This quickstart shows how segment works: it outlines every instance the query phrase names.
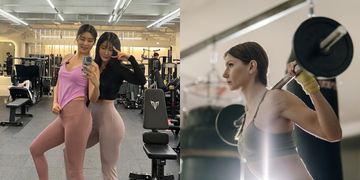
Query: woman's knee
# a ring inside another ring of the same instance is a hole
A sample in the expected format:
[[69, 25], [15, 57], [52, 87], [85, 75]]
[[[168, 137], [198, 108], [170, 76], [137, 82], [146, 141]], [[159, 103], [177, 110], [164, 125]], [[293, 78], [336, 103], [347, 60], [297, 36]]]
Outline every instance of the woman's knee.
[[30, 150], [31, 155], [34, 156], [40, 156], [44, 154], [44, 152], [39, 151], [39, 149], [35, 143], [33, 142], [32, 142], [29, 148]]

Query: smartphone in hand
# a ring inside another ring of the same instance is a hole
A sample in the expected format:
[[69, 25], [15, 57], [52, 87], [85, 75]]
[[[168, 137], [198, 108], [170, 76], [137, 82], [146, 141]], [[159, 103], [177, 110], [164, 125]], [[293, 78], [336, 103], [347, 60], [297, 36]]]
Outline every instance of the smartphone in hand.
[[[85, 70], [86, 70], [84, 67], [84, 65], [89, 66], [91, 69], [92, 67], [92, 57], [90, 56], [84, 56], [83, 58], [82, 65], [82, 69]], [[83, 71], [83, 75], [87, 75], [84, 73]]]

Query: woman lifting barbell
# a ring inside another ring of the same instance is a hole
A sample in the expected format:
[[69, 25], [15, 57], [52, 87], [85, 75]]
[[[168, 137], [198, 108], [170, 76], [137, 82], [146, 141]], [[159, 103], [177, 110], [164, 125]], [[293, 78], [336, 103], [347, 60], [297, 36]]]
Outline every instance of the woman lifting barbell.
[[[247, 42], [237, 45], [229, 49], [224, 55], [226, 68], [223, 75], [226, 80], [230, 90], [241, 90], [247, 103], [246, 114], [245, 121], [240, 129], [238, 144], [238, 149], [242, 158], [245, 159], [249, 168], [255, 176], [261, 179], [278, 180], [301, 180], [312, 179], [301, 159], [297, 152], [292, 136], [292, 132], [294, 128], [294, 123], [309, 133], [322, 139], [331, 142], [339, 141], [342, 137], [342, 131], [335, 112], [319, 90], [319, 86], [315, 78], [309, 75], [305, 72], [301, 72], [296, 78], [297, 82], [302, 85], [303, 89], [310, 97], [315, 107], [316, 112], [308, 108], [301, 100], [291, 93], [285, 90], [278, 89], [270, 90], [267, 87], [267, 80], [268, 58], [266, 53], [262, 47], [256, 42]], [[290, 75], [295, 77], [294, 68], [296, 61], [288, 64], [287, 68]]]

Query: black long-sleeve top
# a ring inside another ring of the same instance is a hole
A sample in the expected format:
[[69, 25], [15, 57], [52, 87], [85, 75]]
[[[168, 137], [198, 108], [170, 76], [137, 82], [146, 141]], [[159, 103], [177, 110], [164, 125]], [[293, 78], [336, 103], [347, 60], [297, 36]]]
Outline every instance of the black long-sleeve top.
[[118, 60], [114, 63], [109, 63], [100, 75], [100, 92], [99, 101], [100, 99], [111, 100], [115, 100], [116, 98], [121, 85], [122, 85], [124, 80], [132, 84], [141, 85], [145, 85], [146, 81], [144, 74], [139, 65], [133, 56], [131, 55], [128, 60], [131, 64], [134, 70], [134, 72], [133, 72], [129, 69], [120, 63], [120, 60]]

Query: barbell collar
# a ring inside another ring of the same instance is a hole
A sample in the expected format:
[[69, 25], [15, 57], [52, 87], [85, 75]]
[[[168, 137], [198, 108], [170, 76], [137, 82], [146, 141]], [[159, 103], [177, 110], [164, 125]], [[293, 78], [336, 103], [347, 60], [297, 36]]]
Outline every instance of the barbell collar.
[[320, 50], [325, 53], [329, 51], [332, 46], [345, 35], [347, 34], [347, 30], [342, 26], [340, 25], [322, 41], [321, 40], [320, 46]]
[[240, 118], [236, 119], [233, 123], [234, 127], [238, 128], [242, 125], [245, 114], [245, 112]]
[[297, 64], [294, 69], [295, 75], [294, 77], [292, 77], [288, 74], [286, 74], [286, 76], [279, 81], [276, 85], [271, 88], [274, 89], [280, 89], [292, 80], [299, 74], [303, 71], [302, 70]]

